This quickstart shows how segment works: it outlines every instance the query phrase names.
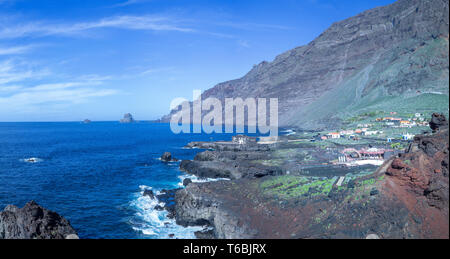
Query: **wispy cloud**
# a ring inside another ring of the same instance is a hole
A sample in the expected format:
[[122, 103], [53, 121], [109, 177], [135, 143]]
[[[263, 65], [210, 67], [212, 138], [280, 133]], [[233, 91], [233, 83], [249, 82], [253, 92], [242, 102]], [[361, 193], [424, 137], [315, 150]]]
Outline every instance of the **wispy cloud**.
[[31, 50], [34, 46], [30, 45], [26, 45], [28, 46], [20, 46], [8, 47], [0, 46], [0, 56], [3, 55], [11, 55], [22, 54], [27, 52]]
[[[62, 23], [45, 21], [30, 21], [26, 23], [22, 23], [8, 19], [5, 20], [0, 23], [0, 39], [10, 39], [26, 37], [63, 36], [80, 36], [87, 35], [89, 31], [97, 29], [118, 29], [129, 30], [152, 31], [170, 31], [190, 33], [199, 33], [221, 38], [235, 38], [235, 36], [227, 33], [220, 32], [220, 30], [216, 31], [197, 29], [195, 27], [202, 27], [206, 24], [215, 26], [217, 30], [221, 27], [239, 30], [257, 31], [258, 30], [290, 30], [290, 27], [279, 25], [243, 22], [217, 21], [219, 22], [202, 21], [179, 18], [167, 15], [144, 15], [140, 16], [132, 15], [122, 15], [103, 18], [98, 20], [87, 22]], [[137, 3], [133, 1], [123, 2], [128, 4]]]
[[53, 107], [56, 104], [64, 104], [64, 107], [68, 107], [73, 104], [81, 103], [87, 101], [91, 98], [102, 97], [117, 94], [118, 90], [101, 87], [109, 77], [94, 75], [88, 75], [71, 78], [57, 82], [49, 83], [33, 83], [29, 81], [38, 82], [40, 77], [44, 81], [48, 78], [59, 78], [48, 71], [37, 71], [30, 68], [24, 68], [19, 63], [12, 61], [7, 61], [0, 64], [0, 110], [11, 112], [37, 112], [37, 106], [47, 108]]
[[165, 72], [174, 71], [175, 68], [173, 67], [164, 67], [162, 68], [153, 68], [147, 69], [140, 73], [142, 75], [147, 75], [161, 73]]
[[193, 32], [194, 30], [183, 26], [176, 23], [175, 19], [170, 19], [169, 17], [157, 16], [116, 16], [105, 18], [91, 22], [73, 23], [71, 24], [67, 23], [63, 24], [43, 22], [42, 21], [30, 22], [25, 24], [11, 25], [11, 24], [0, 26], [0, 38], [18, 38], [30, 36], [37, 37], [57, 35], [64, 36], [69, 36], [80, 35], [84, 32], [95, 29], [110, 28], [134, 30], [161, 31]]
[[5, 86], [7, 84], [24, 81], [30, 79], [36, 80], [48, 75], [49, 75], [49, 71], [46, 69], [40, 69], [32, 68], [27, 62], [10, 60], [7, 60], [0, 63], [0, 88]]
[[14, 85], [10, 86], [1, 86], [0, 89], [0, 94], [3, 93], [7, 93], [16, 91], [22, 88], [21, 86], [17, 86]]
[[236, 22], [219, 22], [214, 24], [218, 25], [216, 26], [228, 27], [236, 29], [245, 30], [288, 30], [292, 29], [291, 27], [279, 25], [267, 24], [256, 23], [242, 22], [243, 23]]
[[123, 7], [131, 5], [144, 3], [152, 1], [153, 0], [128, 0], [124, 1], [124, 2], [113, 5], [113, 7]]

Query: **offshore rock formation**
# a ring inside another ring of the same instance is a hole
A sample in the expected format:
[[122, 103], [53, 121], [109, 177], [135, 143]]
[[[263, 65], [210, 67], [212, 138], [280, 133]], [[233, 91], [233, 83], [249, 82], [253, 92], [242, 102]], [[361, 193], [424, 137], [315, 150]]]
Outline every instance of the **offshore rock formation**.
[[[213, 227], [212, 237], [233, 239], [240, 238], [379, 238], [449, 238], [449, 153], [448, 126], [441, 125], [436, 133], [416, 136], [413, 142], [405, 152], [387, 161], [374, 173], [351, 180], [338, 187], [335, 179], [316, 180], [301, 176], [286, 175], [257, 178], [253, 177], [245, 177], [229, 181], [220, 181], [204, 183], [190, 183], [186, 188], [176, 191], [174, 212], [177, 223], [185, 226], [200, 225]], [[199, 160], [221, 159], [220, 152], [208, 151], [199, 156]], [[208, 238], [206, 232], [198, 233], [199, 237]]]
[[170, 152], [166, 152], [160, 157], [161, 161], [166, 162], [176, 162], [179, 160], [175, 158], [174, 158]]
[[[448, 37], [449, 33], [449, 2], [445, 0], [400, 0], [390, 5], [372, 9], [350, 18], [336, 23], [307, 45], [299, 47], [281, 54], [271, 62], [263, 62], [256, 66], [242, 78], [219, 84], [203, 93], [202, 98], [214, 97], [223, 100], [227, 98], [279, 98], [279, 118], [280, 126], [289, 126], [310, 129], [337, 127], [342, 119], [355, 113], [378, 109], [389, 110], [400, 105], [404, 108], [411, 110], [425, 106], [427, 102], [443, 103], [442, 111], [448, 107], [449, 75]], [[161, 122], [168, 122], [173, 112], [162, 118]]]
[[22, 208], [11, 205], [7, 206], [0, 214], [0, 239], [78, 239], [76, 232], [69, 223], [69, 221], [52, 211], [45, 209], [32, 200]]
[[124, 118], [120, 120], [120, 123], [134, 123], [135, 121], [132, 115], [133, 114], [128, 113], [126, 114], [124, 114]]

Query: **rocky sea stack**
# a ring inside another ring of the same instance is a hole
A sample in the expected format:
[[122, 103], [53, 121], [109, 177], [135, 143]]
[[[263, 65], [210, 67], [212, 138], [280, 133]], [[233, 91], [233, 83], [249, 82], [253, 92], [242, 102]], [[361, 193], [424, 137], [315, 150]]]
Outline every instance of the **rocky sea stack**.
[[134, 123], [135, 121], [132, 115], [133, 114], [127, 113], [125, 114], [124, 115], [123, 119], [120, 120], [120, 123]]
[[175, 158], [174, 158], [170, 152], [166, 152], [160, 157], [161, 161], [166, 162], [176, 162], [179, 160]]
[[9, 204], [0, 214], [0, 239], [78, 239], [77, 233], [70, 224], [68, 220], [62, 217], [55, 212], [45, 209], [32, 200], [22, 208], [17, 207]]

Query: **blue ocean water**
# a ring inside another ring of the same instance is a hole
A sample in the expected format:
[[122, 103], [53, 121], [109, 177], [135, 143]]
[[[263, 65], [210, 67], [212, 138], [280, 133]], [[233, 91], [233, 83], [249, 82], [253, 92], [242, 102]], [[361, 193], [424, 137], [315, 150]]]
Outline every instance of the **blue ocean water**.
[[[196, 228], [184, 229], [165, 217], [165, 212], [153, 211], [156, 201], [142, 196], [143, 189], [151, 188], [156, 192], [162, 189], [177, 188], [185, 175], [178, 170], [179, 163], [163, 163], [158, 159], [164, 151], [171, 152], [177, 159], [192, 159], [197, 150], [181, 148], [191, 141], [230, 140], [232, 135], [226, 134], [209, 135], [205, 134], [173, 134], [168, 124], [160, 124], [143, 122], [132, 124], [121, 124], [117, 122], [94, 122], [86, 125], [75, 121], [63, 123], [0, 123], [0, 210], [10, 203], [21, 207], [30, 200], [34, 200], [41, 205], [66, 217], [77, 231], [81, 238], [167, 238], [169, 234], [174, 234], [178, 238], [191, 238]], [[35, 164], [26, 160], [30, 158], [36, 158]]]

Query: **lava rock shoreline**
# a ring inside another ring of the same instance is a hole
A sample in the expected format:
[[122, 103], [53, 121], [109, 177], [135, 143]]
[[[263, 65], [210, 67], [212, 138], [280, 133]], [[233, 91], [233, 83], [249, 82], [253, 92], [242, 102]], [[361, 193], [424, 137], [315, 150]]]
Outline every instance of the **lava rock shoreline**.
[[180, 226], [206, 226], [205, 230], [195, 233], [198, 238], [240, 239], [253, 238], [279, 238], [283, 239], [298, 238], [385, 238], [389, 239], [418, 238], [449, 238], [448, 191], [449, 182], [448, 167], [448, 125], [441, 115], [434, 114], [432, 121], [439, 121], [440, 125], [433, 125], [433, 134], [417, 135], [404, 153], [388, 160], [373, 173], [350, 181], [341, 186], [337, 186], [335, 180], [309, 180], [302, 176], [293, 176], [277, 167], [254, 165], [251, 160], [269, 158], [268, 146], [263, 151], [253, 148], [237, 148], [215, 143], [192, 143], [188, 146], [208, 149], [198, 154], [193, 161], [183, 161], [180, 165], [181, 170], [198, 177], [219, 178], [227, 178], [231, 180], [200, 183], [189, 183], [186, 188], [170, 191], [174, 202], [167, 208]]
[[46, 209], [36, 203], [36, 202], [32, 201], [26, 204], [23, 208], [19, 208], [13, 205], [8, 205], [4, 210], [0, 212], [0, 239], [78, 239], [78, 235], [68, 220], [64, 218], [55, 212]]

